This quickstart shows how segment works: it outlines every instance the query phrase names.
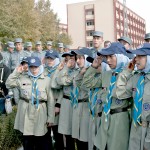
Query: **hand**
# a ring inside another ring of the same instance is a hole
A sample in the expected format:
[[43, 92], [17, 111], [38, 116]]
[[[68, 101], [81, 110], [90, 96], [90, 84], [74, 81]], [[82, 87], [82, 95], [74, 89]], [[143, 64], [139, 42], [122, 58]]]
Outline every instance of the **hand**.
[[47, 122], [47, 127], [49, 127], [53, 126], [53, 123]]
[[55, 108], [55, 115], [58, 115], [60, 112], [60, 108], [56, 107]]
[[88, 69], [84, 67], [83, 69], [82, 67], [82, 70], [80, 72], [81, 75], [85, 75], [84, 74], [87, 70]]
[[101, 63], [100, 60], [99, 62], [97, 58], [95, 58], [92, 64], [92, 67], [96, 69], [98, 68]]
[[135, 62], [135, 58], [129, 63], [127, 68], [131, 71], [133, 71], [135, 66], [136, 60]]
[[74, 68], [75, 66], [75, 61], [73, 59], [69, 59], [67, 63], [67, 67], [70, 68]]
[[19, 65], [16, 69], [18, 73], [22, 73], [24, 71], [22, 65]]
[[59, 64], [58, 69], [60, 72], [64, 67], [65, 64], [64, 60]]

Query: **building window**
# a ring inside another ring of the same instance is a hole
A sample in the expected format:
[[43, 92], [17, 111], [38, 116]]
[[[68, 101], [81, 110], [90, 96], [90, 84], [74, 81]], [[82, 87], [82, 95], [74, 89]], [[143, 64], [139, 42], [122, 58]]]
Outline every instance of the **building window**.
[[92, 9], [88, 9], [90, 10], [86, 10], [86, 15], [94, 15], [94, 10]]
[[93, 47], [93, 41], [88, 41], [87, 43], [87, 47]]
[[86, 34], [88, 36], [93, 36], [93, 32], [95, 31], [91, 30], [89, 31], [87, 31]]
[[94, 20], [87, 20], [86, 22], [86, 26], [90, 26], [94, 25]]

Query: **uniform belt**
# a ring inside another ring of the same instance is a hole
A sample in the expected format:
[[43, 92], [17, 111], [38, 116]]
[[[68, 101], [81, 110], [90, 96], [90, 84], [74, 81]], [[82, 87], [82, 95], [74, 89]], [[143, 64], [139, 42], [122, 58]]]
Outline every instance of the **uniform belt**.
[[[84, 98], [82, 99], [78, 99], [78, 103], [84, 102], [88, 102], [88, 98]], [[71, 100], [71, 97], [66, 95], [63, 95], [63, 98], [70, 100]]]
[[110, 112], [111, 116], [112, 115], [116, 113], [119, 113], [128, 111], [128, 108], [130, 107], [124, 107], [126, 108], [121, 108], [111, 109]]
[[[25, 99], [26, 98], [22, 98], [20, 99], [28, 103], [29, 103], [29, 100]], [[43, 100], [39, 100], [39, 104], [44, 103], [45, 103], [47, 102]], [[34, 100], [34, 104], [37, 104], [36, 100], [35, 102]]]

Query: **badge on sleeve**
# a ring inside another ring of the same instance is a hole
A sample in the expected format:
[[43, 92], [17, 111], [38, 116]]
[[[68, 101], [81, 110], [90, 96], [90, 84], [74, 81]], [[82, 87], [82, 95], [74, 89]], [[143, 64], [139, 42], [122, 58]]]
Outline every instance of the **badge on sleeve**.
[[150, 110], [150, 104], [148, 103], [144, 103], [143, 106], [143, 110], [146, 111]]

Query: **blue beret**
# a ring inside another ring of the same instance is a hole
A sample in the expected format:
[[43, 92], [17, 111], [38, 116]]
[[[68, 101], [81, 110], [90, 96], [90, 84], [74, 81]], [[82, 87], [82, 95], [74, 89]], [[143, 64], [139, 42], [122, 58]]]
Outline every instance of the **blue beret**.
[[88, 48], [84, 47], [82, 48], [77, 50], [71, 51], [72, 54], [83, 55], [87, 55], [92, 57], [92, 51]]
[[127, 50], [128, 53], [130, 53], [138, 55], [150, 55], [150, 43], [145, 43], [141, 45], [135, 50]]
[[117, 42], [112, 42], [114, 43], [111, 43], [108, 47], [104, 48], [100, 51], [96, 52], [98, 53], [96, 54], [100, 56], [101, 55], [111, 55], [118, 54], [122, 54], [126, 55], [126, 49], [125, 48], [121, 43]]
[[28, 63], [28, 59], [30, 58], [27, 57], [23, 57], [21, 61], [21, 64], [25, 63], [24, 62]]
[[49, 57], [53, 59], [58, 58], [59, 58], [58, 52], [57, 52], [54, 50], [48, 50], [50, 51], [46, 51], [45, 58], [48, 58]]
[[62, 57], [70, 56], [74, 56], [76, 54], [72, 54], [71, 51], [67, 51], [69, 52], [64, 52], [62, 55]]
[[39, 67], [41, 64], [41, 60], [37, 57], [29, 57], [28, 62], [28, 66], [31, 67], [29, 66], [34, 66]]

